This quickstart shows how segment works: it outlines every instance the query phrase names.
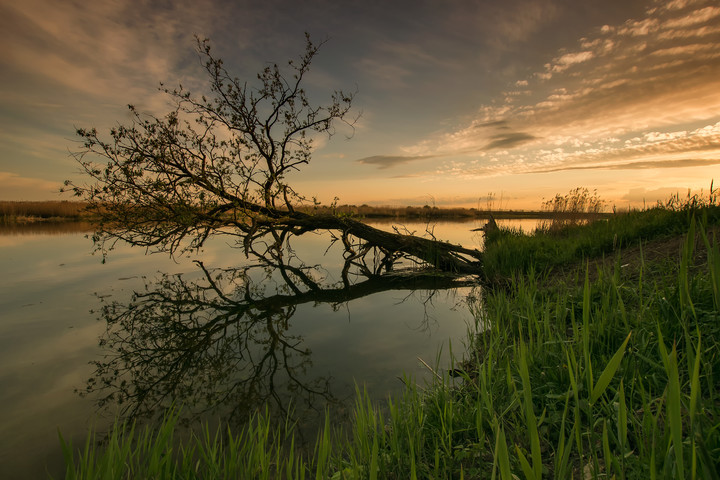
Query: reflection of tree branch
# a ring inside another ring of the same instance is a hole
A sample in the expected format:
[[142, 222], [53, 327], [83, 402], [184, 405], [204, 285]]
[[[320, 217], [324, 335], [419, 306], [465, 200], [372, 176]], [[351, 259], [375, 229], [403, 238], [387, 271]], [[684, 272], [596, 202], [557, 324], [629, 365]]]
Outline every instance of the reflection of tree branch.
[[376, 276], [362, 282], [346, 287], [341, 287], [313, 290], [294, 295], [276, 295], [255, 301], [254, 307], [263, 311], [279, 307], [309, 303], [323, 303], [338, 304], [365, 297], [377, 293], [394, 290], [429, 290], [455, 288], [476, 284], [474, 280], [457, 278], [452, 276], [439, 276], [435, 273], [414, 273], [410, 275], [395, 274]]
[[372, 256], [374, 265], [368, 265], [371, 247], [363, 243], [351, 245], [346, 237], [342, 282], [323, 285], [326, 275], [320, 273], [320, 266], [308, 267], [299, 260], [287, 243], [287, 236], [279, 234], [263, 253], [248, 248], [256, 262], [238, 269], [210, 269], [197, 260], [202, 277], [191, 282], [180, 275], [163, 275], [155, 282], [147, 281], [144, 290], [134, 293], [128, 304], [117, 301], [105, 302], [99, 314], [108, 327], [100, 343], [110, 352], [101, 360], [94, 362], [95, 372], [82, 394], [96, 394], [100, 407], [110, 402], [122, 405], [124, 413], [133, 416], [150, 416], [174, 402], [184, 404], [189, 414], [229, 407], [233, 416], [240, 418], [269, 401], [278, 411], [284, 411], [291, 401], [297, 406], [323, 409], [326, 402], [334, 402], [328, 378], [308, 378], [307, 371], [311, 363], [310, 350], [302, 347], [303, 337], [289, 334], [290, 321], [299, 305], [325, 303], [336, 306], [377, 293], [393, 290], [431, 291], [466, 286], [476, 281], [434, 271], [386, 272], [389, 257], [383, 252]]
[[[107, 331], [100, 343], [112, 351], [103, 360], [95, 362], [95, 376], [87, 383], [86, 392], [100, 394], [99, 403], [116, 402], [122, 405], [126, 414], [146, 416], [174, 401], [183, 403], [188, 407], [214, 408], [222, 404], [233, 405], [236, 414], [252, 411], [267, 400], [275, 401], [276, 407], [284, 408], [290, 394], [279, 394], [276, 387], [283, 382], [291, 382], [292, 393], [300, 393], [311, 405], [316, 395], [331, 400], [327, 378], [308, 380], [298, 376], [310, 362], [309, 351], [300, 347], [303, 339], [287, 335], [288, 319], [296, 312], [293, 305], [256, 309], [252, 303], [253, 288], [247, 272], [254, 267], [232, 271], [212, 272], [198, 262], [204, 276], [202, 282], [188, 282], [180, 277], [163, 276], [156, 285], [147, 284], [144, 291], [135, 293], [127, 306], [114, 301], [102, 307], [101, 316], [107, 323]], [[233, 288], [235, 293], [224, 293], [227, 287]]]

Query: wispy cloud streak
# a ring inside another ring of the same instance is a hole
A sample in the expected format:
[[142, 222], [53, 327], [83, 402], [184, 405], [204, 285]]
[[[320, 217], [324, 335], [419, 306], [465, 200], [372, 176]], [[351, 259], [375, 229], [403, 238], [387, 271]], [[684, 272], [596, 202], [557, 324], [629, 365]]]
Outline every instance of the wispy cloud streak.
[[421, 156], [400, 156], [378, 155], [376, 156], [367, 157], [355, 160], [359, 163], [369, 165], [374, 165], [381, 169], [386, 169], [403, 164], [435, 157], [431, 155]]

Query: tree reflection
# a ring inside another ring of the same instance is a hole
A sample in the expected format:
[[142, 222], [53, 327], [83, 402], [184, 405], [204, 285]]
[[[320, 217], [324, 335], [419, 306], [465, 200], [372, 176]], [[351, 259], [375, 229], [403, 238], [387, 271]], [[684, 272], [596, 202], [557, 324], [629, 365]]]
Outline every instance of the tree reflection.
[[123, 416], [151, 417], [173, 404], [182, 404], [187, 416], [220, 413], [228, 422], [242, 422], [249, 413], [267, 405], [273, 414], [284, 414], [291, 405], [299, 413], [314, 409], [321, 411], [339, 401], [332, 393], [330, 376], [311, 376], [312, 357], [301, 336], [291, 332], [291, 319], [300, 305], [326, 303], [336, 309], [350, 301], [388, 290], [425, 290], [430, 292], [474, 284], [473, 279], [415, 270], [409, 275], [395, 269], [383, 251], [375, 258], [364, 251], [355, 253], [352, 245], [344, 242], [343, 259], [337, 271], [329, 271], [318, 265], [308, 266], [300, 260], [284, 238], [262, 252], [246, 249], [255, 262], [238, 268], [211, 269], [198, 260], [196, 275], [162, 275], [151, 281], [146, 279], [144, 288], [134, 293], [129, 301], [101, 297], [102, 305], [98, 312], [107, 327], [100, 341], [107, 354], [94, 363], [95, 371], [81, 394], [94, 397], [100, 407], [120, 405]]

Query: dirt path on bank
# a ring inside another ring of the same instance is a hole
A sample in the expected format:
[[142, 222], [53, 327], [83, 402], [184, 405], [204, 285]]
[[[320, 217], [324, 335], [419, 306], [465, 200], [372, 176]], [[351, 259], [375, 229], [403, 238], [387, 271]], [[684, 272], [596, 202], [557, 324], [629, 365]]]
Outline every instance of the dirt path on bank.
[[[584, 260], [580, 262], [554, 268], [549, 274], [546, 280], [548, 285], [555, 285], [580, 283], [584, 282], [585, 271], [587, 266], [590, 281], [597, 280], [601, 272], [611, 272], [618, 262], [622, 272], [622, 278], [628, 281], [639, 279], [641, 275], [646, 279], [672, 271], [678, 266], [681, 260], [686, 239], [686, 235], [677, 235], [669, 237], [658, 238], [650, 240], [638, 241], [635, 245], [619, 248], [603, 256]], [[696, 235], [691, 270], [697, 270], [704, 267], [707, 262], [707, 249], [700, 233], [696, 231]], [[713, 238], [720, 239], [720, 225], [708, 228], [707, 235], [711, 242]]]

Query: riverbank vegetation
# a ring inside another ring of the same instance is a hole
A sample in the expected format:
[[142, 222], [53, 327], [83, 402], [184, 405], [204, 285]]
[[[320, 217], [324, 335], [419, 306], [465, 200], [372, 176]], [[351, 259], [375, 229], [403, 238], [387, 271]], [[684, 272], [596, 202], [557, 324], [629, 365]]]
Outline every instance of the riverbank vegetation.
[[492, 230], [487, 233], [486, 242], [489, 246], [484, 253], [484, 265], [485, 275], [494, 282], [511, 280], [515, 275], [528, 273], [531, 269], [538, 272], [574, 264], [585, 259], [620, 253], [627, 247], [636, 247], [639, 243], [655, 240], [663, 240], [684, 234], [688, 229], [693, 218], [699, 216], [711, 225], [719, 222], [718, 199], [717, 190], [712, 190], [708, 195], [688, 194], [686, 198], [675, 195], [666, 201], [648, 209], [631, 211], [613, 215], [601, 221], [590, 222], [580, 221], [571, 212], [564, 221], [561, 217], [541, 224], [534, 235], [526, 235], [522, 231], [510, 229]]
[[[551, 222], [565, 222], [572, 218], [590, 220], [608, 217], [610, 214], [604, 212], [582, 213], [555, 212], [546, 210], [499, 210], [456, 207], [416, 206], [390, 206], [344, 205], [312, 205], [297, 208], [307, 214], [334, 214], [369, 220], [384, 219], [395, 220], [399, 219], [444, 220], [456, 221], [461, 220], [506, 219], [527, 219], [532, 218], [545, 219]], [[65, 221], [92, 220], [94, 216], [87, 209], [87, 203], [79, 201], [0, 201], [0, 218], [4, 224], [16, 223], [53, 222]]]
[[74, 201], [0, 201], [0, 222], [3, 224], [15, 224], [45, 222], [74, 221], [89, 219], [90, 215], [86, 211], [87, 206], [84, 202]]
[[315, 206], [302, 209], [308, 213], [332, 213], [362, 219], [411, 219], [434, 220], [486, 220], [491, 218], [500, 219], [542, 219], [552, 222], [566, 222], [572, 219], [587, 221], [607, 217], [611, 214], [602, 211], [588, 212], [553, 211], [544, 208], [540, 210], [483, 209], [456, 207], [440, 207], [427, 205], [421, 206], [400, 206], [340, 205], [338, 206]]
[[360, 388], [357, 393], [354, 422], [350, 431], [335, 430], [328, 418], [314, 448], [303, 450], [295, 443], [292, 422], [271, 422], [263, 412], [253, 412], [247, 427], [239, 431], [204, 429], [181, 442], [174, 440], [176, 415], [169, 411], [160, 428], [137, 428], [130, 424], [116, 425], [108, 442], [99, 446], [91, 435], [80, 453], [63, 442], [68, 467], [67, 478], [319, 478], [343, 479], [410, 478], [719, 478], [720, 450], [720, 205], [713, 191], [709, 197], [674, 198], [654, 208], [622, 214], [586, 225], [546, 226], [531, 236], [503, 228], [488, 233], [484, 258], [490, 281], [477, 296], [468, 300], [476, 320], [475, 330], [469, 333], [469, 354], [447, 369], [432, 366], [435, 382], [422, 387], [408, 380], [405, 395], [374, 406]]

